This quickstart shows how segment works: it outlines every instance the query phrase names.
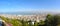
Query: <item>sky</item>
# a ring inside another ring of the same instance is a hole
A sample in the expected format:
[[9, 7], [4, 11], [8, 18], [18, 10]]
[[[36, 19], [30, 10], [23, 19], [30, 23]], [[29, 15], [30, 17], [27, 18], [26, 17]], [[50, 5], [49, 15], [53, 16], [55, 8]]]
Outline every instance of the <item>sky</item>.
[[60, 0], [0, 0], [0, 12], [34, 12], [43, 11], [41, 12], [45, 11], [48, 12], [46, 11], [51, 12], [60, 12]]

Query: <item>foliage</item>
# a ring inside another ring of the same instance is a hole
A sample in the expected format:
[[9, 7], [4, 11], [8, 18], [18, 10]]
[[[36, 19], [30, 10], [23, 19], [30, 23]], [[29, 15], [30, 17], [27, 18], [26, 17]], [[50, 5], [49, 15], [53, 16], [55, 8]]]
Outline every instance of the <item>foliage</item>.
[[[9, 23], [13, 25], [13, 26], [40, 26], [38, 25], [43, 26], [43, 25], [46, 26], [60, 26], [60, 16], [58, 15], [53, 15], [49, 14], [46, 16], [46, 20], [44, 21], [40, 20], [40, 22], [36, 22], [34, 23], [36, 24], [32, 25], [32, 21], [27, 21], [15, 19], [10, 19], [3, 16], [0, 16], [0, 18], [6, 22], [7, 23]], [[29, 24], [28, 25], [28, 23], [29, 23]]]
[[41, 19], [39, 25], [44, 25], [46, 23], [42, 20]]

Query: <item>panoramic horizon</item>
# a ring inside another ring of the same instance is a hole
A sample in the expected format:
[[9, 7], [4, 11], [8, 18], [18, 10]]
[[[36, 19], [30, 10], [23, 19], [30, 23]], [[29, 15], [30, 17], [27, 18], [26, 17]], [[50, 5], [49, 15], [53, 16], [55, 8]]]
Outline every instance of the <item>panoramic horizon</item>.
[[60, 1], [59, 3], [60, 0], [0, 0], [0, 13], [7, 13], [11, 12], [9, 13], [16, 12], [56, 12], [60, 13]]
[[60, 0], [0, 0], [0, 26], [60, 26]]

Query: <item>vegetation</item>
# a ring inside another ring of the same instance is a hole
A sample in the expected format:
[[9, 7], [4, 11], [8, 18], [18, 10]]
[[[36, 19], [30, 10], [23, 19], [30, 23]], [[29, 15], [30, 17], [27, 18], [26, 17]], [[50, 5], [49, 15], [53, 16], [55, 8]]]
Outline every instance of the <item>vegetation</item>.
[[34, 25], [32, 25], [32, 21], [27, 21], [15, 19], [10, 19], [3, 16], [0, 16], [1, 19], [5, 21], [5, 22], [9, 24], [9, 23], [13, 25], [14, 26], [60, 26], [60, 16], [58, 15], [53, 15], [49, 14], [46, 16], [46, 20], [45, 21], [41, 20], [39, 21], [41, 22], [36, 22], [35, 20]]

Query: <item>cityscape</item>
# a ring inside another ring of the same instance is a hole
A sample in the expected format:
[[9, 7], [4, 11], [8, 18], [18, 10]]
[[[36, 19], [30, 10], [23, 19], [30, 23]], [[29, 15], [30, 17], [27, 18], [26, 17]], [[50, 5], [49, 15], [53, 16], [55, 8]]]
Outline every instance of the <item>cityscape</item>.
[[60, 0], [0, 0], [0, 26], [60, 26]]
[[3, 16], [10, 19], [16, 19], [23, 20], [24, 19], [26, 21], [30, 21], [28, 20], [34, 21], [41, 20], [45, 20], [45, 19], [47, 15], [48, 14], [36, 15], [11, 15], [7, 14], [9, 15], [4, 14], [6, 15], [3, 14], [1, 15], [0, 16]]

